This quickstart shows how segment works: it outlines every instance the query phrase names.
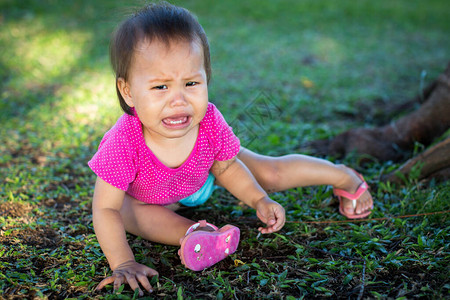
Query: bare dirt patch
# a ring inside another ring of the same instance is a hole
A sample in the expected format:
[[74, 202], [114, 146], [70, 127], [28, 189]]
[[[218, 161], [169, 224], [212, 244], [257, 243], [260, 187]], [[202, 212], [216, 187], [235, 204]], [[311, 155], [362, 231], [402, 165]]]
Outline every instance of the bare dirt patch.
[[32, 205], [31, 205], [27, 203], [7, 202], [1, 202], [0, 205], [0, 216], [7, 217], [18, 218], [27, 216], [29, 212], [33, 209]]
[[38, 227], [40, 228], [33, 229], [29, 228], [15, 231], [13, 231], [9, 234], [0, 236], [0, 243], [6, 246], [13, 246], [19, 244], [27, 244], [27, 245], [42, 249], [47, 248], [52, 248], [59, 245], [60, 241], [60, 237], [52, 228], [48, 227]]

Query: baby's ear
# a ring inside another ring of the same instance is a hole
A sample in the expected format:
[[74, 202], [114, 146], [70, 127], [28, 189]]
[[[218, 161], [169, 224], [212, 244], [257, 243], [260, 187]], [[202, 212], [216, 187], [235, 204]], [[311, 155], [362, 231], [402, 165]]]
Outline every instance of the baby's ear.
[[120, 77], [120, 78], [117, 79], [117, 87], [122, 97], [125, 101], [128, 106], [130, 107], [134, 107], [134, 105], [130, 89], [129, 83], [124, 79]]

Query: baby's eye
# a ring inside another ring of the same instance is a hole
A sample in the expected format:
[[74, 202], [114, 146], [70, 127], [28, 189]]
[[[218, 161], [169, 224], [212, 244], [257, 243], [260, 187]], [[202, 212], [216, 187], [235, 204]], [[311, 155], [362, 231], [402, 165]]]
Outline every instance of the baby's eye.
[[166, 85], [159, 85], [152, 88], [153, 89], [159, 90], [163, 90], [167, 89], [167, 86]]
[[195, 82], [191, 81], [187, 83], [186, 82], [186, 86], [190, 87], [188, 86], [194, 86], [198, 84], [198, 82]]

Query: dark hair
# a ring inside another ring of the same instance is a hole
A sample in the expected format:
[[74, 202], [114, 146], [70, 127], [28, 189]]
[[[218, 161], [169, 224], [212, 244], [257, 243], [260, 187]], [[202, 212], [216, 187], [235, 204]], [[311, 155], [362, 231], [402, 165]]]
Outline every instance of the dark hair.
[[194, 15], [184, 8], [178, 7], [164, 2], [157, 4], [149, 4], [124, 21], [115, 32], [111, 40], [110, 47], [110, 59], [116, 78], [116, 90], [121, 107], [126, 113], [132, 115], [132, 109], [127, 105], [120, 92], [117, 86], [118, 79], [123, 78], [126, 82], [129, 78], [129, 72], [135, 48], [140, 41], [147, 40], [150, 42], [155, 38], [169, 45], [171, 41], [178, 40], [190, 42], [197, 40], [201, 43], [203, 49], [204, 59], [204, 65], [208, 83], [211, 75], [210, 50], [206, 34]]

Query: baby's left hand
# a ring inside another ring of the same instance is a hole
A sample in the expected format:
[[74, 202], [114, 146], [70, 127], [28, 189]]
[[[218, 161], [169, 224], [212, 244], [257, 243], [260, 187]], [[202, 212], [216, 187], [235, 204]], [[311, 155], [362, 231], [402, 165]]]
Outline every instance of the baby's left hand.
[[259, 200], [256, 205], [256, 212], [258, 217], [261, 221], [267, 225], [265, 228], [263, 227], [258, 228], [259, 231], [264, 234], [268, 233], [272, 233], [280, 230], [284, 225], [285, 223], [285, 211], [283, 207], [278, 203], [274, 201], [267, 197], [264, 197]]

